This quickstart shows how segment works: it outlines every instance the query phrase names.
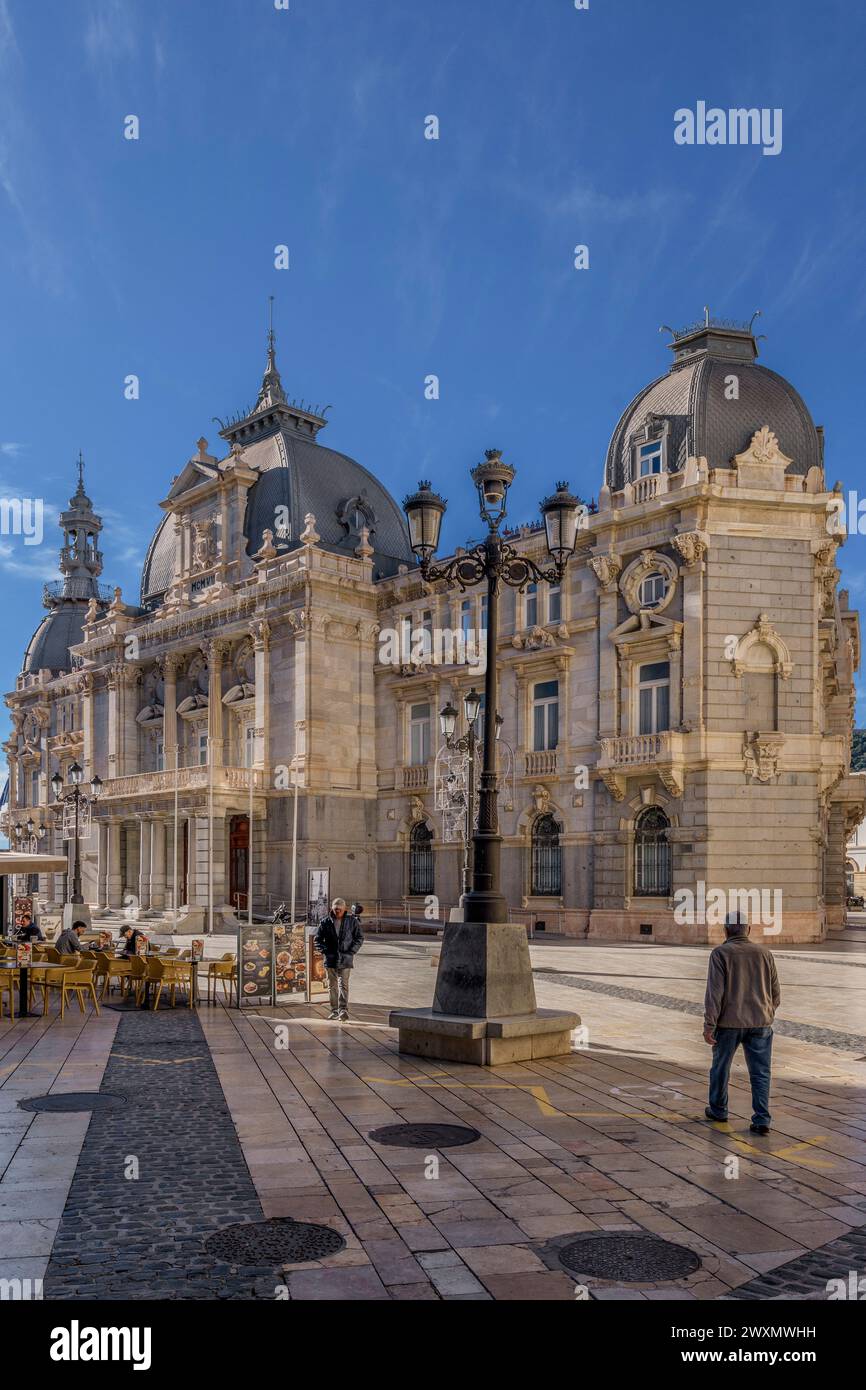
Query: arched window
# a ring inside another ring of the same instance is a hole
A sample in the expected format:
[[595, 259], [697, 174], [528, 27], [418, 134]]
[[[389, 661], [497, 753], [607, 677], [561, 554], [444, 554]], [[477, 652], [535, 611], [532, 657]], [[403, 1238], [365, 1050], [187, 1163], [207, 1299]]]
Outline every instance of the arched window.
[[562, 891], [560, 827], [551, 813], [539, 815], [533, 824], [531, 839], [531, 859], [530, 892], [532, 896], [559, 896]]
[[671, 889], [671, 861], [670, 846], [667, 836], [670, 823], [664, 812], [658, 807], [650, 806], [641, 811], [635, 820], [634, 845], [634, 896], [669, 896]]
[[432, 893], [434, 881], [432, 840], [434, 835], [426, 822], [417, 822], [412, 828], [410, 834], [409, 865], [409, 894], [414, 895], [427, 895]]

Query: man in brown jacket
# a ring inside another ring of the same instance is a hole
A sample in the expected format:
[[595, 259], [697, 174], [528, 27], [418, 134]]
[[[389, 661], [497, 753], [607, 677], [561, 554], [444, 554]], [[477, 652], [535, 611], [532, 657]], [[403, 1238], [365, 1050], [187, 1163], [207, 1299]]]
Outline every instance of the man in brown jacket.
[[712, 950], [709, 961], [705, 1002], [704, 1039], [713, 1049], [709, 1089], [709, 1104], [704, 1111], [709, 1120], [725, 1122], [728, 1116], [728, 1082], [731, 1065], [738, 1046], [742, 1044], [751, 1084], [753, 1113], [750, 1130], [760, 1135], [768, 1135], [770, 1124], [769, 1101], [773, 1020], [780, 1001], [780, 992], [775, 960], [768, 948], [749, 939], [749, 928], [738, 913], [729, 914], [725, 924], [726, 941]]

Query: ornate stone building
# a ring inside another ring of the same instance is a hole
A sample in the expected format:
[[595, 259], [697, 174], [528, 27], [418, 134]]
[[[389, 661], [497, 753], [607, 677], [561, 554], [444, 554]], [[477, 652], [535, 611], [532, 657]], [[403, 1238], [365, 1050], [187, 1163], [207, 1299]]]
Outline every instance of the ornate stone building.
[[[224, 424], [222, 459], [203, 440], [168, 488], [135, 605], [100, 587], [99, 521], [80, 481], [62, 524], [61, 583], [46, 590], [47, 613], [28, 648], [10, 705], [10, 821], [51, 822], [49, 778], [76, 760], [105, 784], [84, 849], [84, 894], [93, 907], [166, 915], [177, 901], [183, 927], [230, 924], [236, 910], [290, 896], [294, 815], [297, 819], [298, 902], [303, 904], [307, 868], [329, 866], [332, 890], [366, 902], [454, 905], [460, 894], [461, 847], [443, 836], [439, 710], [482, 681], [472, 650], [441, 650], [440, 636], [484, 631], [484, 596], [421, 581], [398, 505], [369, 472], [319, 443], [324, 413], [286, 399], [271, 339], [263, 382], [254, 409]], [[574, 935], [702, 942], [721, 935], [702, 907], [712, 893], [781, 896], [776, 940], [816, 940], [844, 917], [846, 839], [864, 813], [863, 780], [848, 775], [860, 624], [837, 580], [834, 496], [824, 480], [823, 437], [793, 386], [759, 363], [752, 328], [707, 322], [673, 335], [671, 368], [632, 399], [612, 433], [597, 510], [588, 512], [563, 584], [505, 593], [499, 647], [503, 761], [509, 764], [500, 800], [505, 892], [513, 909]], [[528, 525], [510, 537], [514, 545], [541, 560], [544, 532]], [[43, 901], [63, 901], [63, 876], [42, 876]], [[61, 848], [53, 828], [44, 847]]]

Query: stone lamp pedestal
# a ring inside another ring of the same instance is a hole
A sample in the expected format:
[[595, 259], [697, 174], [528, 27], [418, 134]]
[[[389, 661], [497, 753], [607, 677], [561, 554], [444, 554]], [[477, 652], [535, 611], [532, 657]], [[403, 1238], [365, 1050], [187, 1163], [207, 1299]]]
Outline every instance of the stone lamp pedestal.
[[580, 1023], [580, 1017], [572, 1012], [537, 1009], [526, 928], [519, 924], [464, 922], [445, 926], [432, 1008], [393, 1010], [390, 1015], [389, 1026], [398, 1028], [400, 1053], [480, 1065], [497, 1065], [570, 1053], [572, 1032]]

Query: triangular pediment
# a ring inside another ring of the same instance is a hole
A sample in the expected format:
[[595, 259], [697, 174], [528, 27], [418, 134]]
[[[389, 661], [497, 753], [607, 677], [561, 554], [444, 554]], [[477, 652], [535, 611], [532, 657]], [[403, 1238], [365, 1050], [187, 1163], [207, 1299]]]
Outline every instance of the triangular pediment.
[[211, 481], [219, 475], [218, 467], [202, 463], [197, 460], [190, 460], [176, 478], [171, 487], [166, 500], [171, 501], [205, 482]]
[[610, 634], [610, 640], [617, 644], [633, 642], [644, 638], [673, 637], [680, 635], [683, 629], [683, 623], [653, 614], [651, 610], [643, 610], [638, 614], [631, 614], [616, 628]]

